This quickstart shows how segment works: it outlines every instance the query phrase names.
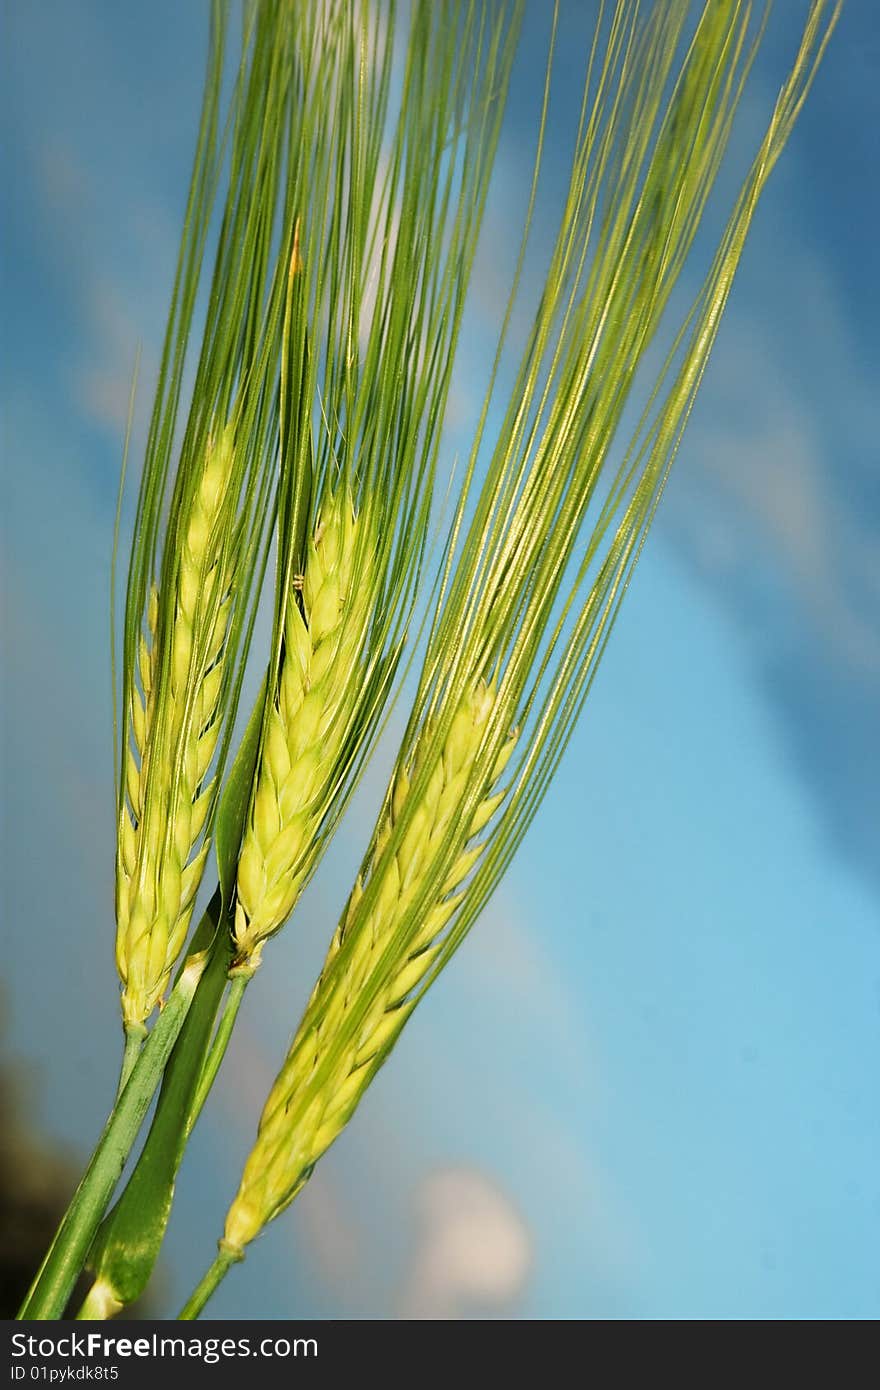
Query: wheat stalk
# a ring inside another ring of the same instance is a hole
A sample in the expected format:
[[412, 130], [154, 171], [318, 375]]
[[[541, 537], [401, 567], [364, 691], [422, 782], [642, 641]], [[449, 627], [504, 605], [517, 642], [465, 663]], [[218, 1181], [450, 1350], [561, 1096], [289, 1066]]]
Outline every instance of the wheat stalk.
[[[416, 991], [436, 959], [441, 935], [463, 897], [466, 882], [485, 848], [479, 837], [501, 805], [506, 791], [495, 789], [514, 748], [516, 734], [508, 736], [482, 788], [480, 804], [468, 825], [456, 828], [451, 852], [448, 838], [477, 759], [497, 696], [493, 688], [480, 680], [461, 701], [438, 757], [431, 730], [415, 746], [410, 767], [399, 769], [372, 851], [372, 869], [357, 881], [330, 948], [304, 1023], [291, 1045], [286, 1062], [268, 1098], [238, 1192], [227, 1216], [224, 1238], [228, 1251], [238, 1252], [295, 1197], [316, 1162], [341, 1131], [414, 1006]], [[332, 1039], [382, 956], [396, 938], [419, 886], [439, 853], [452, 859], [433, 902], [425, 908], [402, 944], [397, 943], [393, 963], [355, 1038], [336, 1059], [316, 1098], [296, 1109], [298, 1098], [310, 1096], [309, 1083], [325, 1057], [327, 1038]], [[427, 758], [432, 759], [426, 789], [398, 842], [394, 832], [404, 816], [414, 778], [418, 781]], [[371, 910], [364, 917], [358, 913], [366, 882], [373, 876], [377, 881]], [[339, 972], [332, 968], [348, 937], [356, 938]]]
[[289, 593], [284, 622], [284, 646], [276, 695], [264, 732], [262, 754], [238, 866], [234, 938], [236, 957], [233, 970], [251, 972], [258, 966], [264, 941], [283, 924], [296, 902], [308, 869], [308, 858], [334, 788], [334, 773], [360, 693], [362, 656], [371, 617], [372, 588], [361, 575], [362, 564], [369, 567], [375, 549], [370, 512], [355, 513], [350, 495], [343, 492], [327, 497], [309, 543], [304, 573]]
[[[275, 509], [279, 424], [278, 382], [293, 227], [293, 170], [284, 156], [293, 83], [293, 27], [285, 0], [262, 0], [247, 13], [225, 135], [221, 131], [221, 102], [226, 48], [227, 5], [212, 0], [210, 56], [200, 131], [139, 491], [127, 580], [120, 686], [124, 734], [117, 755], [116, 955], [127, 1040], [124, 1081], [151, 1012], [161, 1000], [185, 940], [206, 858], [268, 550], [268, 534]], [[221, 228], [188, 409], [180, 420], [181, 394], [214, 198], [226, 180]]]
[[[267, 1103], [215, 1261], [180, 1314], [195, 1317], [231, 1263], [262, 1226], [294, 1199], [319, 1157], [340, 1133], [416, 1005], [458, 948], [510, 862], [552, 778], [586, 698], [664, 488], [714, 343], [759, 197], [800, 111], [840, 10], [814, 0], [801, 44], [699, 292], [680, 323], [627, 443], [612, 450], [637, 372], [654, 338], [703, 214], [761, 33], [749, 43], [749, 7], [717, 0], [707, 2], [677, 75], [673, 63], [685, 32], [686, 4], [657, 5], [641, 23], [637, 4], [619, 0], [610, 17], [606, 52], [585, 92], [568, 194], [545, 285], [485, 475], [473, 506], [465, 491], [456, 522], [461, 544], [450, 553], [413, 708], [383, 819], [296, 1037]], [[493, 371], [465, 481], [474, 477], [496, 381]], [[512, 756], [507, 796], [491, 795], [498, 768]], [[492, 686], [473, 688], [473, 672], [492, 672]], [[467, 847], [481, 821], [487, 826], [486, 839]], [[464, 761], [448, 755], [458, 736]]]
[[[288, 147], [293, 74], [291, 8], [287, 0], [262, 0], [244, 9], [239, 60], [229, 68], [227, 0], [209, 0], [210, 31], [203, 100], [184, 220], [134, 513], [121, 626], [116, 595], [122, 524], [127, 518], [125, 479], [131, 428], [130, 413], [112, 554], [110, 598], [116, 816], [117, 954], [123, 979], [126, 1043], [117, 1101], [22, 1310], [31, 1318], [61, 1316], [199, 984], [213, 927], [211, 915], [142, 1051], [146, 1015], [157, 1001], [180, 949], [214, 819], [266, 560], [275, 506], [281, 326], [294, 221]], [[203, 274], [208, 243], [217, 245], [209, 284]], [[210, 235], [216, 211], [218, 236]]]

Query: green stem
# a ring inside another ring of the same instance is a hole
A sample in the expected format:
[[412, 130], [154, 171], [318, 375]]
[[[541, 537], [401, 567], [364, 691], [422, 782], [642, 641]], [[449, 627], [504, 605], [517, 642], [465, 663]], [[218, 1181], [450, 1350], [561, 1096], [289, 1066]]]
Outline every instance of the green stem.
[[215, 1032], [207, 1058], [203, 1067], [190, 1113], [187, 1120], [186, 1134], [188, 1138], [199, 1116], [212, 1087], [228, 1046], [247, 985], [253, 975], [253, 971], [233, 974], [220, 1019]]
[[243, 1251], [220, 1240], [217, 1256], [179, 1313], [178, 1320], [196, 1320], [232, 1265], [244, 1258]]
[[110, 1115], [96, 1149], [42, 1265], [19, 1313], [19, 1318], [43, 1320], [61, 1319], [77, 1278], [85, 1262], [92, 1241], [115, 1188], [125, 1162], [137, 1136], [177, 1036], [181, 1028], [206, 961], [205, 955], [191, 957], [148, 1039]]
[[229, 932], [218, 891], [211, 901], [193, 942], [210, 955], [167, 1065], [149, 1131], [119, 1199], [104, 1220], [89, 1250], [89, 1264], [96, 1281], [79, 1316], [112, 1316], [141, 1296], [150, 1278], [161, 1247], [172, 1206], [177, 1174], [193, 1122], [194, 1098], [211, 1043], [216, 1015], [226, 989], [231, 956]]
[[148, 1031], [144, 1024], [138, 1025], [127, 1025], [125, 1029], [125, 1038], [123, 1058], [116, 1096], [117, 1102], [122, 1094], [139, 1056]]
[[77, 1317], [100, 1319], [114, 1316], [141, 1296], [149, 1280], [160, 1251], [171, 1211], [177, 1174], [186, 1145], [223, 1060], [246, 987], [254, 971], [237, 967], [232, 973], [220, 1020], [211, 1038], [215, 1014], [226, 982], [229, 959], [228, 932], [220, 931], [213, 945], [211, 960], [202, 977], [186, 1021], [167, 1066], [150, 1131], [123, 1192], [96, 1235], [88, 1259], [96, 1280]]

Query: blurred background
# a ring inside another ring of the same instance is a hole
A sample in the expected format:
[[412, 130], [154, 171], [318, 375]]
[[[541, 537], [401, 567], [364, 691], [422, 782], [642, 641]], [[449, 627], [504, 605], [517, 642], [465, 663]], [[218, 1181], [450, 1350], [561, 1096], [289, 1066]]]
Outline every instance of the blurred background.
[[[880, 909], [878, 701], [880, 697], [880, 399], [877, 260], [880, 19], [872, 0], [849, 0], [814, 90], [760, 209], [707, 378], [657, 522], [576, 737], [539, 816], [501, 889], [304, 1194], [231, 1275], [212, 1306], [215, 1317], [876, 1317], [880, 1312]], [[135, 445], [141, 445], [168, 299], [200, 99], [208, 5], [160, 0], [8, 0], [3, 33], [3, 507], [2, 834], [4, 1151], [0, 1155], [4, 1311], [91, 1147], [112, 1098], [121, 1044], [113, 953], [113, 795], [107, 610], [110, 541], [129, 387], [138, 343], [143, 353]], [[209, 1259], [268, 1090], [367, 841], [394, 747], [393, 726], [321, 870], [250, 991], [220, 1082], [189, 1149], [152, 1308], [171, 1316]], [[452, 401], [446, 467], [468, 442], [522, 219], [551, 8], [530, 0]], [[546, 242], [568, 159], [596, 6], [565, 0], [536, 246]], [[777, 3], [708, 226], [718, 228], [796, 44], [807, 3]]]

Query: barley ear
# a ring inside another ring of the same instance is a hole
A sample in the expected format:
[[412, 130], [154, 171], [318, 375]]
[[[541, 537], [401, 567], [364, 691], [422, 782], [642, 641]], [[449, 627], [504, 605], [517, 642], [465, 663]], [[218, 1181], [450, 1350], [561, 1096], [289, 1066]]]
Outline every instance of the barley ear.
[[125, 802], [119, 816], [116, 875], [116, 961], [123, 984], [122, 1007], [126, 1029], [139, 1028], [159, 1001], [184, 942], [208, 849], [199, 843], [214, 789], [209, 774], [218, 742], [225, 647], [232, 606], [232, 566], [228, 534], [235, 512], [232, 478], [234, 449], [232, 428], [228, 427], [206, 444], [202, 465], [189, 504], [180, 518], [180, 553], [169, 602], [155, 584], [151, 587], [139, 656], [140, 688], [131, 682]]
[[[439, 755], [431, 727], [417, 744], [409, 768], [398, 770], [372, 853], [378, 881], [369, 912], [361, 912], [364, 887], [373, 871], [356, 883], [303, 1021], [264, 1109], [255, 1146], [247, 1162], [238, 1194], [227, 1216], [224, 1240], [238, 1251], [296, 1196], [316, 1163], [350, 1118], [380, 1063], [387, 1056], [414, 1004], [414, 997], [436, 958], [445, 931], [461, 900], [463, 887], [485, 848], [478, 838], [505, 796], [496, 789], [517, 737], [509, 736], [496, 759], [471, 824], [455, 831], [455, 852], [449, 853], [449, 834], [482, 745], [496, 697], [493, 689], [480, 680], [461, 701]], [[384, 982], [356, 1030], [341, 1049], [336, 1047], [350, 1012], [387, 949], [395, 943], [410, 906], [442, 851], [450, 864], [437, 893], [397, 945], [392, 966], [383, 971]], [[425, 756], [436, 758], [417, 807], [409, 806], [411, 788], [424, 767]], [[390, 854], [385, 851], [406, 808], [409, 822]], [[352, 938], [344, 958], [339, 950]]]
[[251, 971], [259, 964], [263, 944], [283, 923], [292, 910], [307, 876], [310, 852], [333, 789], [334, 775], [360, 691], [360, 664], [371, 617], [370, 559], [373, 550], [371, 517], [363, 510], [356, 516], [349, 493], [342, 491], [326, 498], [308, 547], [304, 573], [288, 597], [284, 623], [284, 644], [274, 700], [267, 716], [252, 801], [239, 861], [234, 932], [237, 970]]

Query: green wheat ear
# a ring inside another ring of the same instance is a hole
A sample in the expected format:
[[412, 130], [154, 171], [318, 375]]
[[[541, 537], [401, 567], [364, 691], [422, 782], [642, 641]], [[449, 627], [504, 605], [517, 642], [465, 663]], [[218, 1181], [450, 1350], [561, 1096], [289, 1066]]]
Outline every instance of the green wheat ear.
[[[485, 841], [480, 838], [506, 796], [497, 786], [514, 749], [516, 735], [507, 737], [482, 785], [479, 804], [466, 826], [457, 824], [458, 813], [497, 701], [496, 691], [481, 680], [462, 700], [439, 751], [430, 728], [416, 744], [409, 767], [398, 771], [372, 854], [372, 867], [357, 881], [310, 1002], [306, 1023], [299, 1031], [263, 1111], [257, 1141], [247, 1161], [240, 1188], [227, 1217], [224, 1238], [229, 1251], [239, 1251], [297, 1194], [317, 1161], [347, 1123], [383, 1055], [389, 1051], [413, 1007], [418, 989], [435, 963], [443, 932], [464, 897], [466, 882], [482, 856]], [[404, 949], [396, 954], [376, 995], [345, 1050], [335, 1055], [319, 1092], [302, 1113], [296, 1109], [298, 1097], [308, 1094], [308, 1083], [322, 1065], [342, 1023], [382, 957], [394, 948], [395, 936], [439, 854], [451, 858], [433, 901], [423, 912]], [[412, 784], [427, 775], [427, 782], [401, 837], [394, 836], [411, 796]], [[366, 884], [375, 879], [373, 906], [365, 915], [359, 912]], [[338, 969], [333, 968], [349, 935], [353, 945]]]
[[152, 585], [139, 655], [140, 687], [130, 685], [130, 733], [125, 782], [126, 797], [118, 833], [116, 888], [117, 937], [116, 960], [123, 986], [122, 1003], [124, 1023], [129, 1031], [144, 1022], [163, 993], [186, 936], [208, 849], [197, 849], [215, 790], [209, 775], [221, 727], [219, 713], [226, 641], [234, 595], [235, 566], [228, 539], [238, 510], [233, 485], [234, 430], [227, 426], [216, 439], [209, 439], [193, 496], [179, 523], [180, 547], [179, 565], [170, 597]]
[[343, 748], [364, 679], [362, 659], [375, 597], [369, 581], [376, 548], [370, 512], [355, 513], [351, 495], [344, 490], [326, 498], [308, 545], [305, 569], [289, 594], [284, 623], [284, 645], [276, 696], [268, 716], [253, 798], [239, 860], [234, 931], [237, 970], [256, 969], [265, 940], [283, 924], [298, 898], [308, 867], [308, 858], [334, 786], [333, 772]]
[[[241, 984], [258, 968], [265, 943], [286, 921], [323, 852], [373, 747], [391, 699], [410, 622], [427, 572], [437, 457], [456, 348], [509, 82], [520, 19], [520, 0], [491, 4], [467, 0], [451, 9], [418, 0], [405, 13], [334, 0], [325, 10], [302, 5], [292, 11], [302, 85], [293, 113], [300, 136], [291, 144], [299, 184], [307, 193], [296, 220], [285, 315], [281, 377], [278, 560], [271, 649], [255, 773], [239, 856], [235, 888], [232, 973]], [[394, 63], [400, 61], [402, 84], [397, 110], [390, 105]]]

